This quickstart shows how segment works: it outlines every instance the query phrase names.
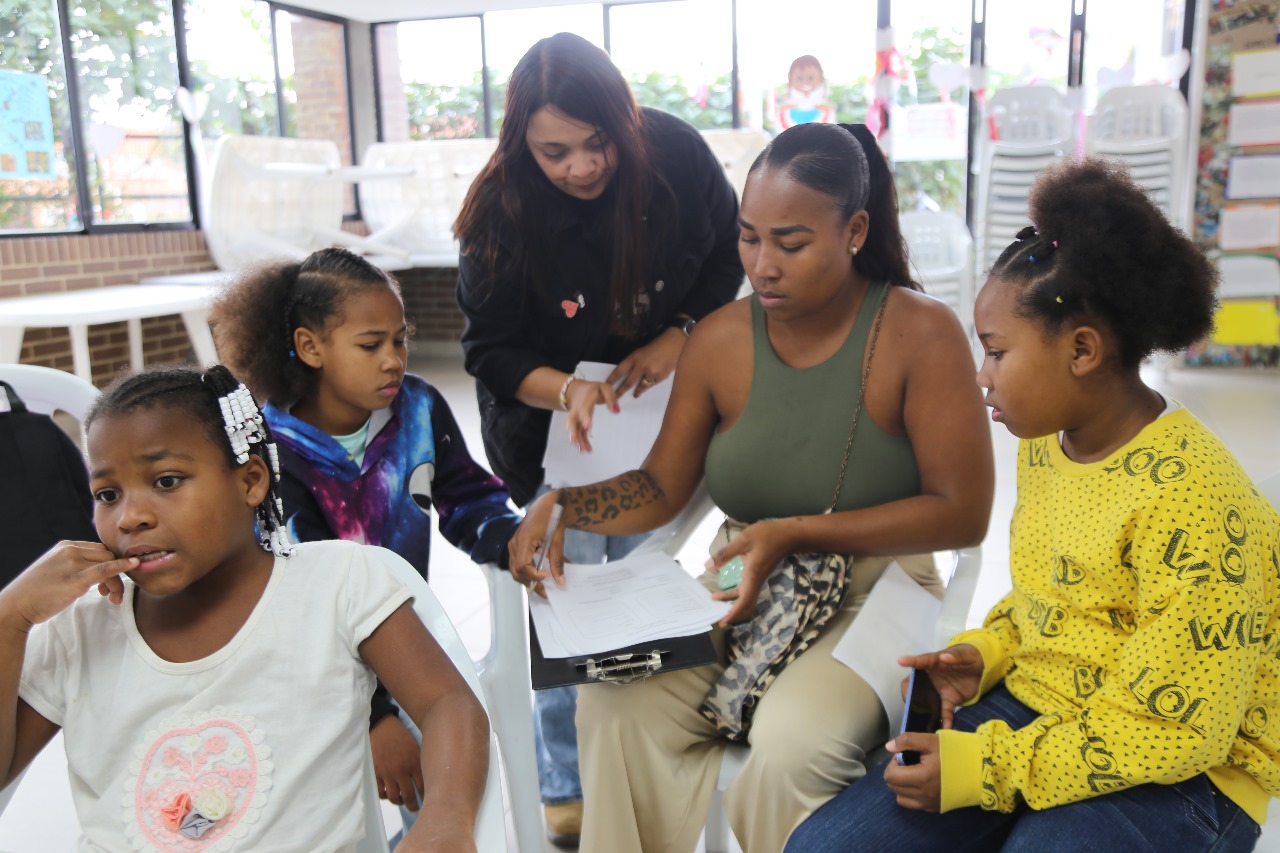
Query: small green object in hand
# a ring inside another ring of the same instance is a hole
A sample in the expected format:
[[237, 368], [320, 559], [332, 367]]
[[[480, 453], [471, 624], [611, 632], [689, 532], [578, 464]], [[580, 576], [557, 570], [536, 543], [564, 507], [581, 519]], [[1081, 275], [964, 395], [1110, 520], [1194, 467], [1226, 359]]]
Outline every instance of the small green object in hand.
[[740, 556], [732, 559], [719, 567], [717, 585], [720, 590], [727, 591], [734, 589], [740, 584], [744, 567], [744, 562]]

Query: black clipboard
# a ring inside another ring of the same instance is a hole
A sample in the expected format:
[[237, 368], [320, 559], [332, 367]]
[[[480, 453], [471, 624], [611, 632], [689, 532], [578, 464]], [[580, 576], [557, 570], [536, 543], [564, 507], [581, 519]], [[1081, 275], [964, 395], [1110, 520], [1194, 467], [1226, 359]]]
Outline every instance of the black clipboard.
[[625, 683], [659, 672], [671, 671], [713, 663], [717, 657], [710, 630], [701, 634], [647, 642], [598, 654], [564, 658], [544, 658], [533, 620], [529, 616], [529, 643], [531, 683], [535, 690], [605, 681], [615, 683]]

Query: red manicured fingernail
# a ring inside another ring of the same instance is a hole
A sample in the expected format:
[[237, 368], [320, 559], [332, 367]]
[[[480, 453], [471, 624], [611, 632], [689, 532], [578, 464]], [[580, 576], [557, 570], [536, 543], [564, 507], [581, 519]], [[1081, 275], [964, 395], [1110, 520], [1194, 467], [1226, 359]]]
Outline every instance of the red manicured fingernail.
[[616, 404], [615, 404], [611, 407], [612, 413], [616, 414], [620, 412], [620, 407]]

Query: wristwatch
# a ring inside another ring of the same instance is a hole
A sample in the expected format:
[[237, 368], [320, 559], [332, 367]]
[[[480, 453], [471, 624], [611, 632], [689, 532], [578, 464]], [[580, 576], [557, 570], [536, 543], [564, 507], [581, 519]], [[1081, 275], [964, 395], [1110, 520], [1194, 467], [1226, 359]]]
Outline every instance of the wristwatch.
[[689, 336], [697, 321], [691, 317], [684, 315], [676, 315], [669, 324], [669, 327], [681, 330], [685, 336]]

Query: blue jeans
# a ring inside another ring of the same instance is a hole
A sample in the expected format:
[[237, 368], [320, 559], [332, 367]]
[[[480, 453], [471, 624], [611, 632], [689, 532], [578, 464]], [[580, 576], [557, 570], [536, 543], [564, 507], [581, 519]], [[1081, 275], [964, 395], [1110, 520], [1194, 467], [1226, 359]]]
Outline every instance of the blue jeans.
[[[575, 719], [577, 694], [574, 686], [534, 691], [534, 729], [541, 801], [546, 805], [583, 800], [578, 764], [578, 751]], [[566, 532], [564, 550], [567, 560], [578, 563], [599, 563], [622, 558], [647, 538], [648, 534], [618, 537], [609, 537], [570, 529]], [[543, 493], [550, 488], [545, 485], [538, 492]]]
[[[1253, 850], [1260, 833], [1260, 827], [1203, 774], [1174, 785], [1147, 784], [1036, 812], [1023, 804], [1009, 814], [969, 807], [938, 814], [900, 807], [884, 784], [884, 763], [820, 808], [791, 834], [785, 853], [847, 853], [851, 851], [919, 851], [1033, 853], [1130, 850], [1211, 851], [1218, 853]], [[1013, 697], [1001, 683], [973, 706], [956, 710], [955, 729], [970, 732], [989, 719], [1003, 719], [1016, 729], [1029, 724], [1039, 715]]]

